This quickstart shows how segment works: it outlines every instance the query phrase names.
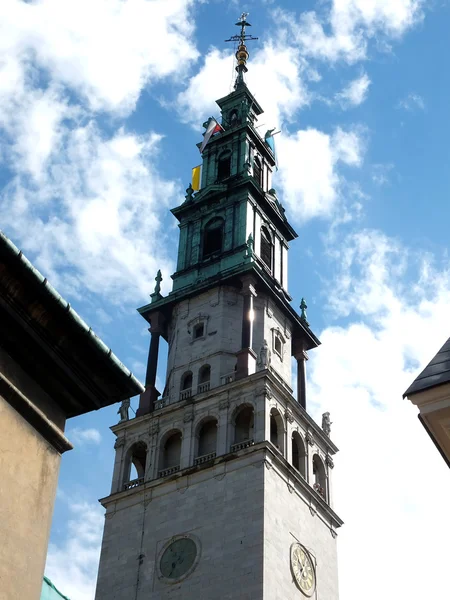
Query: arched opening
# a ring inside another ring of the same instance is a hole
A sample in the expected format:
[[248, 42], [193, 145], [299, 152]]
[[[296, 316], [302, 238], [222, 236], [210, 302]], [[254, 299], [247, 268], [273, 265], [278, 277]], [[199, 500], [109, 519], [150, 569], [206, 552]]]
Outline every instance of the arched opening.
[[295, 469], [306, 479], [306, 471], [307, 459], [305, 447], [304, 443], [301, 437], [298, 432], [294, 432], [292, 436], [292, 464]]
[[235, 127], [238, 123], [238, 113], [236, 109], [233, 109], [230, 113], [229, 119], [230, 127]]
[[270, 440], [273, 445], [284, 455], [284, 426], [283, 421], [279, 412], [276, 408], [272, 408], [270, 415]]
[[273, 254], [273, 246], [272, 239], [270, 233], [266, 227], [261, 227], [260, 250], [260, 256], [262, 260], [269, 269], [272, 270]]
[[278, 449], [279, 448], [278, 441], [278, 429], [276, 421], [274, 415], [270, 415], [270, 439], [271, 443], [275, 445]]
[[323, 462], [316, 453], [313, 457], [313, 474], [314, 482], [313, 487], [326, 501], [327, 497], [327, 484], [326, 471]]
[[211, 369], [210, 365], [204, 365], [199, 369], [198, 382], [198, 394], [210, 390], [210, 383]]
[[237, 414], [235, 420], [234, 443], [232, 447], [235, 450], [247, 447], [253, 444], [254, 422], [254, 411], [252, 406], [244, 406]]
[[263, 182], [262, 175], [263, 173], [261, 163], [259, 159], [256, 156], [253, 162], [253, 176], [255, 180], [260, 187], [263, 187]]
[[214, 218], [205, 226], [203, 238], [203, 258], [206, 258], [222, 251], [223, 243], [223, 234], [224, 222], [222, 218]]
[[143, 442], [137, 442], [128, 450], [126, 458], [123, 484], [124, 482], [124, 489], [129, 489], [143, 483], [146, 471], [147, 445]]
[[175, 431], [166, 438], [162, 445], [160, 461], [160, 469], [159, 473], [160, 477], [166, 476], [179, 470], [180, 466], [182, 435], [180, 431]]
[[195, 460], [195, 464], [200, 464], [209, 460], [210, 460], [216, 456], [217, 440], [217, 420], [212, 419], [203, 423], [199, 429], [198, 438], [198, 443], [197, 456]]
[[226, 151], [219, 156], [218, 160], [217, 177], [218, 181], [221, 181], [231, 176], [231, 151]]
[[191, 370], [183, 374], [181, 378], [180, 393], [180, 400], [184, 400], [192, 396], [192, 390], [193, 376]]

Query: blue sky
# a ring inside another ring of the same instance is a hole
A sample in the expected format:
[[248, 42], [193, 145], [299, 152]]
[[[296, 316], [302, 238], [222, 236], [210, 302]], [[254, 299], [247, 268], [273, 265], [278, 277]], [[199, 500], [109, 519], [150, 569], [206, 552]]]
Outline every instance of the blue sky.
[[[32, 2], [5, 0], [0, 3], [0, 226], [135, 374], [143, 380], [149, 339], [144, 322], [134, 310], [147, 302], [158, 267], [164, 272], [163, 292], [168, 293], [176, 255], [177, 227], [168, 209], [181, 203], [193, 167], [199, 163], [198, 147], [204, 121], [218, 110], [213, 101], [230, 91], [233, 71], [232, 49], [223, 41], [235, 32], [234, 21], [246, 9], [258, 40], [250, 46], [248, 84], [265, 110], [260, 122], [282, 129], [276, 140], [281, 167], [273, 183], [299, 236], [290, 249], [290, 291], [296, 307], [306, 297], [310, 324], [323, 343], [308, 361], [309, 404], [313, 417], [331, 411], [334, 440], [340, 448], [334, 471], [335, 508], [346, 522], [338, 537], [341, 599], [410, 598], [445, 598], [449, 484], [447, 469], [402, 393], [450, 334], [448, 307], [450, 298], [448, 243], [450, 168], [449, 73], [448, 69], [450, 10], [447, 0], [351, 0], [238, 2], [217, 0], [43, 0]], [[108, 494], [113, 462], [113, 436], [107, 427], [117, 422], [117, 406], [70, 421], [66, 430], [76, 449], [63, 457], [46, 573], [71, 600], [92, 600], [103, 518], [97, 499]], [[413, 577], [419, 549], [421, 577]]]

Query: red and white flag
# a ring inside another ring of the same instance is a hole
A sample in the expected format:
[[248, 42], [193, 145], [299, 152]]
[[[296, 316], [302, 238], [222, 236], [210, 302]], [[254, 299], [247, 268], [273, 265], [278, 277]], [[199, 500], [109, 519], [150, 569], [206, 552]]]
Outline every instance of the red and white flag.
[[206, 130], [204, 134], [204, 138], [200, 148], [200, 153], [202, 153], [204, 149], [212, 135], [218, 132], [223, 131], [223, 127], [212, 117], [210, 117], [207, 126]]

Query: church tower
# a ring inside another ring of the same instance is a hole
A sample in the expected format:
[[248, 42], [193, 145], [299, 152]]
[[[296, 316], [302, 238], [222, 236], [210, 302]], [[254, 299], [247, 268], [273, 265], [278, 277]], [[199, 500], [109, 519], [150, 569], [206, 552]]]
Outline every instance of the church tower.
[[[331, 439], [327, 412], [320, 427], [307, 412], [305, 392], [305, 365], [308, 352], [320, 344], [308, 324], [303, 301], [300, 315], [291, 307], [288, 289], [288, 245], [297, 237], [270, 182], [276, 162], [270, 130], [262, 137], [256, 123], [263, 110], [246, 85], [248, 24], [245, 13], [237, 24], [241, 32], [231, 39], [237, 41], [237, 76], [233, 92], [217, 101], [221, 114], [220, 122], [209, 118], [201, 145], [203, 163], [200, 190], [189, 187], [184, 202], [172, 211], [180, 226], [178, 261], [171, 293], [164, 298], [160, 292], [160, 273], [150, 303], [138, 310], [150, 326], [151, 338], [145, 389], [135, 418], [129, 420], [126, 405], [121, 408], [121, 421], [113, 427], [116, 454], [111, 494], [101, 500], [106, 516], [96, 595], [96, 600], [207, 600], [216, 599], [265, 600], [338, 600], [336, 529], [343, 523], [332, 509], [331, 475], [336, 447]], [[162, 394], [155, 388], [160, 336], [168, 342], [167, 374]], [[291, 368], [293, 356], [297, 364], [297, 400], [293, 395]]]

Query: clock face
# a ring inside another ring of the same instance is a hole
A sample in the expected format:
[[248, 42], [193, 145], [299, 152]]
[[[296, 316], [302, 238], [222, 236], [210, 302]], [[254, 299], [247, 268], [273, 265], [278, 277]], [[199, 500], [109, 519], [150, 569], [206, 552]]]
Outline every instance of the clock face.
[[168, 579], [176, 580], [184, 576], [193, 566], [197, 556], [197, 546], [193, 539], [186, 537], [181, 537], [172, 542], [166, 549], [162, 555], [160, 561], [160, 569], [162, 576]]
[[297, 585], [304, 595], [309, 597], [313, 595], [316, 585], [316, 579], [315, 570], [312, 558], [305, 548], [301, 544], [295, 543], [291, 545], [291, 568]]

